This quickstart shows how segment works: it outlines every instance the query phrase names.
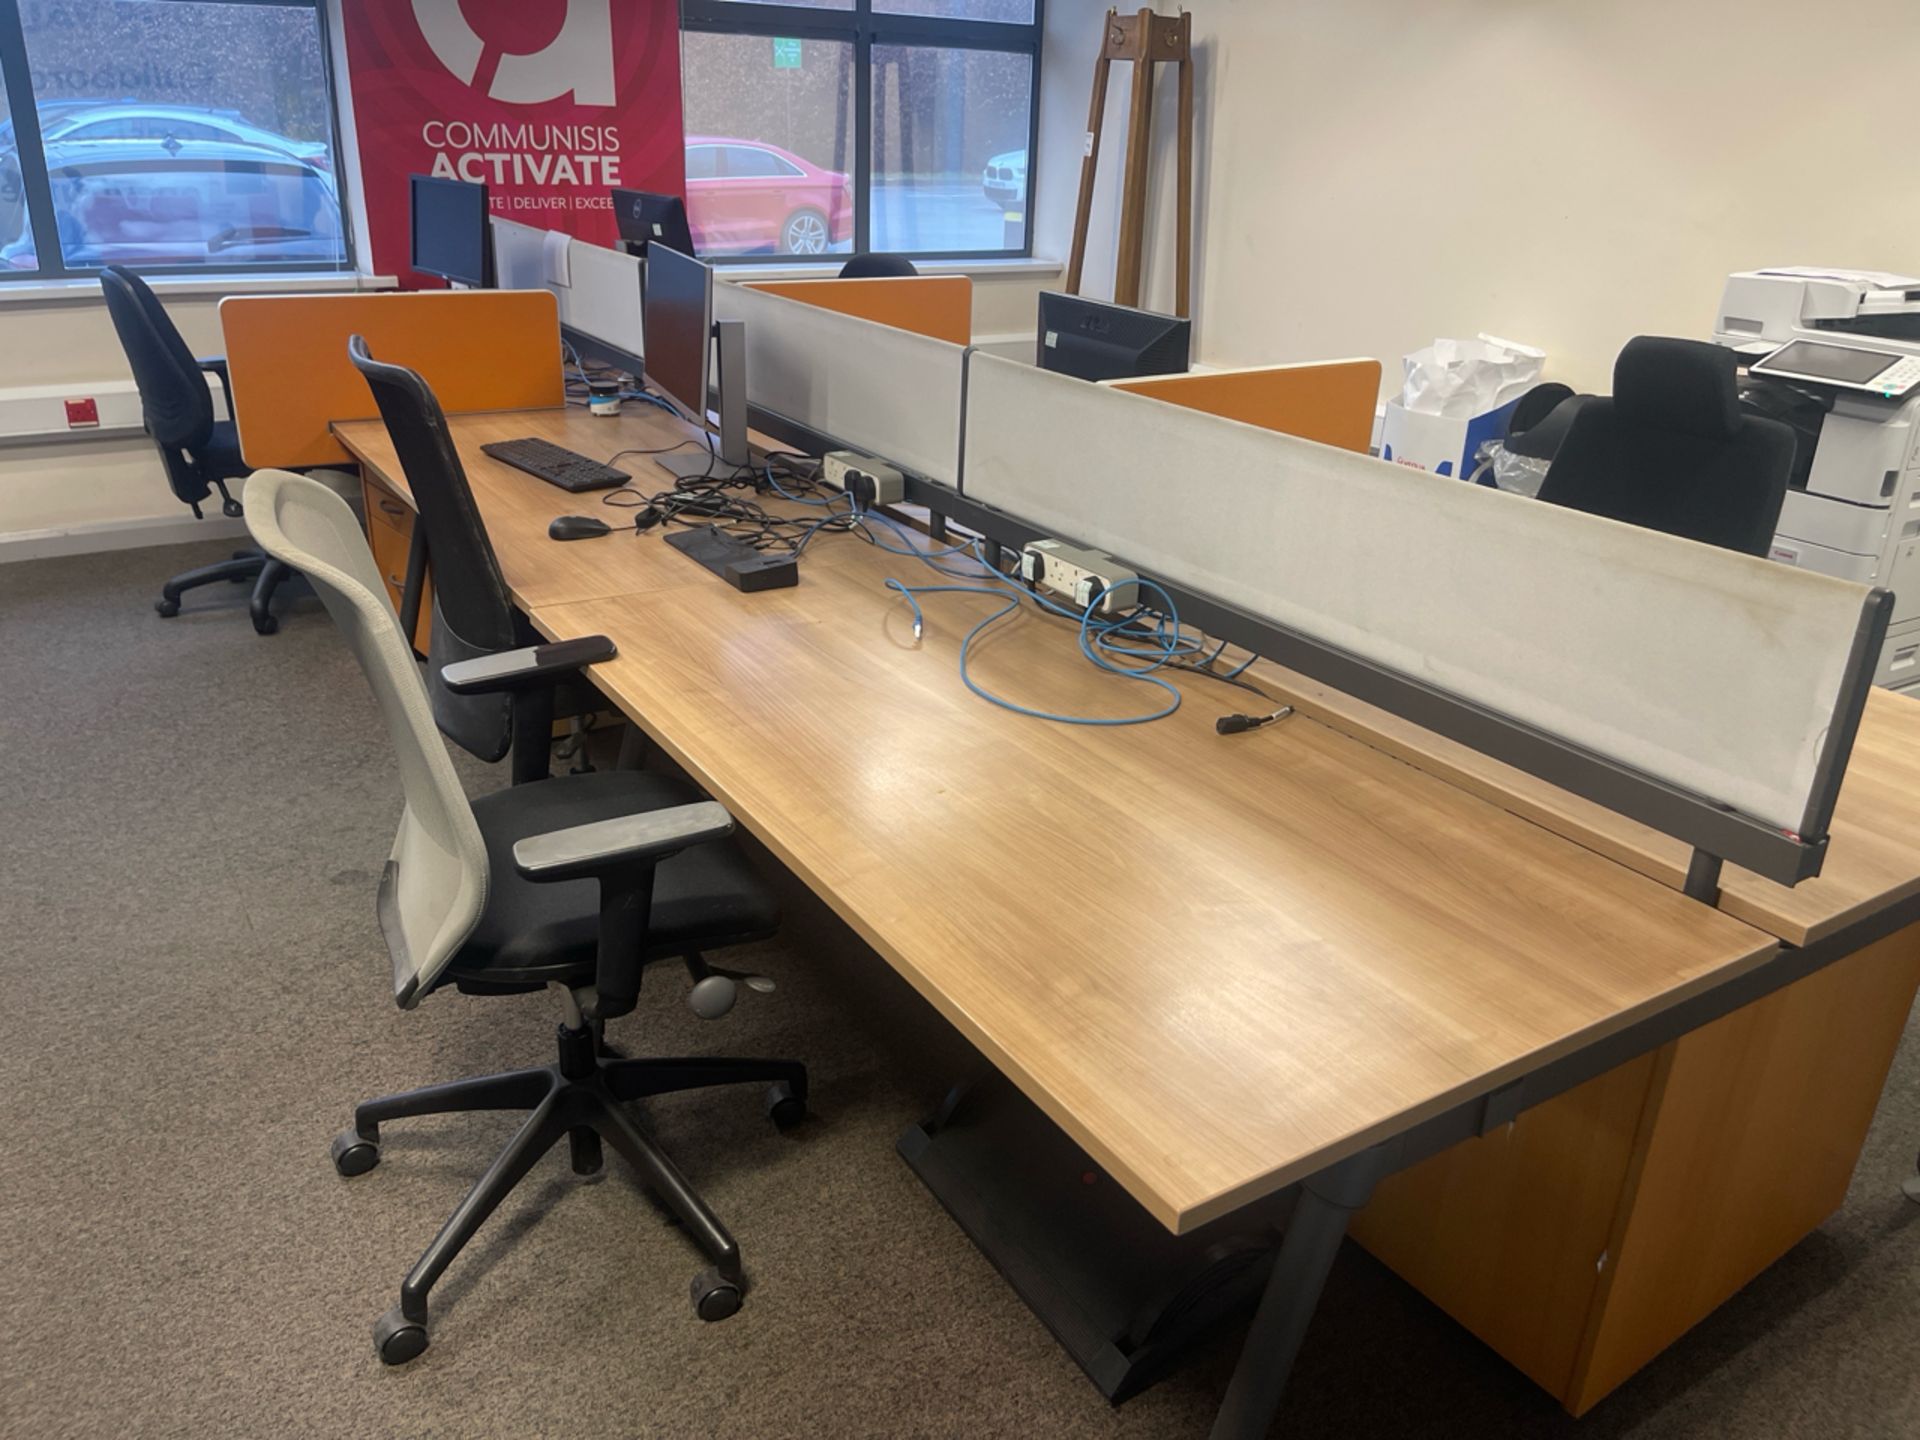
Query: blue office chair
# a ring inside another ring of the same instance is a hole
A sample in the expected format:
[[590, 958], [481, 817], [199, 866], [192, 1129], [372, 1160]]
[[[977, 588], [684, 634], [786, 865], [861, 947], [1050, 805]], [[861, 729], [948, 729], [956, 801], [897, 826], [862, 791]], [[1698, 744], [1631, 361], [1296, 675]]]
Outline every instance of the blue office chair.
[[[218, 374], [225, 389], [228, 379], [224, 357], [196, 358], [149, 286], [136, 274], [121, 266], [106, 266], [99, 275], [108, 310], [133, 374], [142, 405], [145, 428], [158, 447], [172, 493], [202, 519], [201, 503], [217, 490], [224, 515], [237, 518], [243, 511], [226, 484], [248, 474], [233, 420], [217, 420], [206, 374]], [[241, 550], [225, 561], [188, 571], [167, 581], [154, 609], [164, 618], [178, 615], [185, 591], [219, 582], [254, 582], [249, 608], [255, 632], [270, 636], [279, 626], [270, 608], [279, 586], [294, 573], [259, 550]]]

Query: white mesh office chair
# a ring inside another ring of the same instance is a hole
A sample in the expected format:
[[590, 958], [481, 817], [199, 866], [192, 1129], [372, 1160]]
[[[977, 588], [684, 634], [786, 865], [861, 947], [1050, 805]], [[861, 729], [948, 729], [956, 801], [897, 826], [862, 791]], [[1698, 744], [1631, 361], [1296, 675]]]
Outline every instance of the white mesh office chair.
[[[699, 952], [768, 935], [778, 922], [773, 901], [726, 837], [733, 825], [725, 809], [682, 782], [634, 772], [601, 772], [518, 786], [468, 802], [436, 728], [425, 687], [352, 510], [325, 485], [284, 472], [263, 469], [251, 478], [243, 496], [247, 523], [263, 550], [307, 576], [346, 639], [375, 693], [398, 755], [405, 810], [378, 892], [377, 917], [390, 951], [395, 999], [404, 1010], [446, 983], [474, 994], [520, 993], [555, 985], [566, 1004], [557, 1064], [446, 1084], [362, 1103], [332, 1149], [341, 1175], [363, 1175], [379, 1162], [379, 1124], [404, 1117], [468, 1110], [526, 1110], [527, 1120], [445, 1224], [403, 1283], [400, 1302], [374, 1324], [375, 1347], [387, 1364], [403, 1364], [427, 1348], [428, 1290], [497, 1204], [560, 1137], [569, 1135], [575, 1171], [598, 1171], [603, 1139], [635, 1166], [643, 1185], [674, 1213], [713, 1264], [693, 1280], [693, 1305], [702, 1319], [719, 1320], [737, 1311], [744, 1287], [739, 1249], [667, 1156], [636, 1127], [621, 1103], [665, 1092], [744, 1082], [768, 1082], [767, 1113], [782, 1128], [804, 1117], [808, 1078], [802, 1064], [779, 1060], [613, 1058], [602, 1047], [603, 1022], [635, 1008], [643, 964], [657, 958], [684, 958], [703, 985], [717, 979]], [[603, 638], [585, 645], [536, 647], [447, 667], [455, 682], [484, 692], [580, 663], [583, 649], [607, 658], [612, 648]]]

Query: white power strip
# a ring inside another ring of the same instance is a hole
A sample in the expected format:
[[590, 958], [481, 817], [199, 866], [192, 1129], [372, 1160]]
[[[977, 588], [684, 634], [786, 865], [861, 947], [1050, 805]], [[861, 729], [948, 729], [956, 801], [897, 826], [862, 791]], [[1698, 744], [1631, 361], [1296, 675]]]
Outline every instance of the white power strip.
[[1030, 542], [1021, 552], [1020, 573], [1028, 582], [1085, 610], [1097, 600], [1096, 613], [1110, 616], [1138, 604], [1138, 574], [1105, 552], [1071, 546], [1054, 539]]
[[844, 450], [826, 453], [822, 459], [822, 478], [825, 483], [835, 486], [853, 495], [862, 509], [898, 503], [904, 500], [904, 477], [898, 469], [857, 452]]

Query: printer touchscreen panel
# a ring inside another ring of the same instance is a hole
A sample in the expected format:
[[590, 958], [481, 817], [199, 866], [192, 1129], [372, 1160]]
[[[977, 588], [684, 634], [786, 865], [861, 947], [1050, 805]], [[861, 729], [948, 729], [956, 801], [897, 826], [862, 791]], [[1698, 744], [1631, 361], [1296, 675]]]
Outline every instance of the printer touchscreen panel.
[[1920, 382], [1920, 358], [1884, 351], [1795, 339], [1751, 367], [1752, 373], [1802, 379], [1892, 396], [1902, 394]]

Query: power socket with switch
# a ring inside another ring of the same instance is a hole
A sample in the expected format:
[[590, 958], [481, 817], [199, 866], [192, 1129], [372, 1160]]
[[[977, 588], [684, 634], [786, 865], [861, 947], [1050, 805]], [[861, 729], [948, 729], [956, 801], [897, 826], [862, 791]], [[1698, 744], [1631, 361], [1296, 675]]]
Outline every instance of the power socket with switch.
[[857, 452], [843, 450], [826, 453], [822, 461], [822, 480], [849, 493], [863, 510], [904, 501], [904, 477], [898, 469]]
[[82, 428], [98, 428], [101, 424], [97, 400], [91, 397], [65, 399], [64, 405], [67, 427], [71, 429]]
[[1020, 554], [1020, 576], [1037, 588], [1064, 599], [1083, 610], [1095, 605], [1096, 614], [1110, 615], [1132, 608], [1138, 601], [1138, 574], [1103, 551], [1074, 547], [1057, 540], [1047, 539], [1029, 543]]

